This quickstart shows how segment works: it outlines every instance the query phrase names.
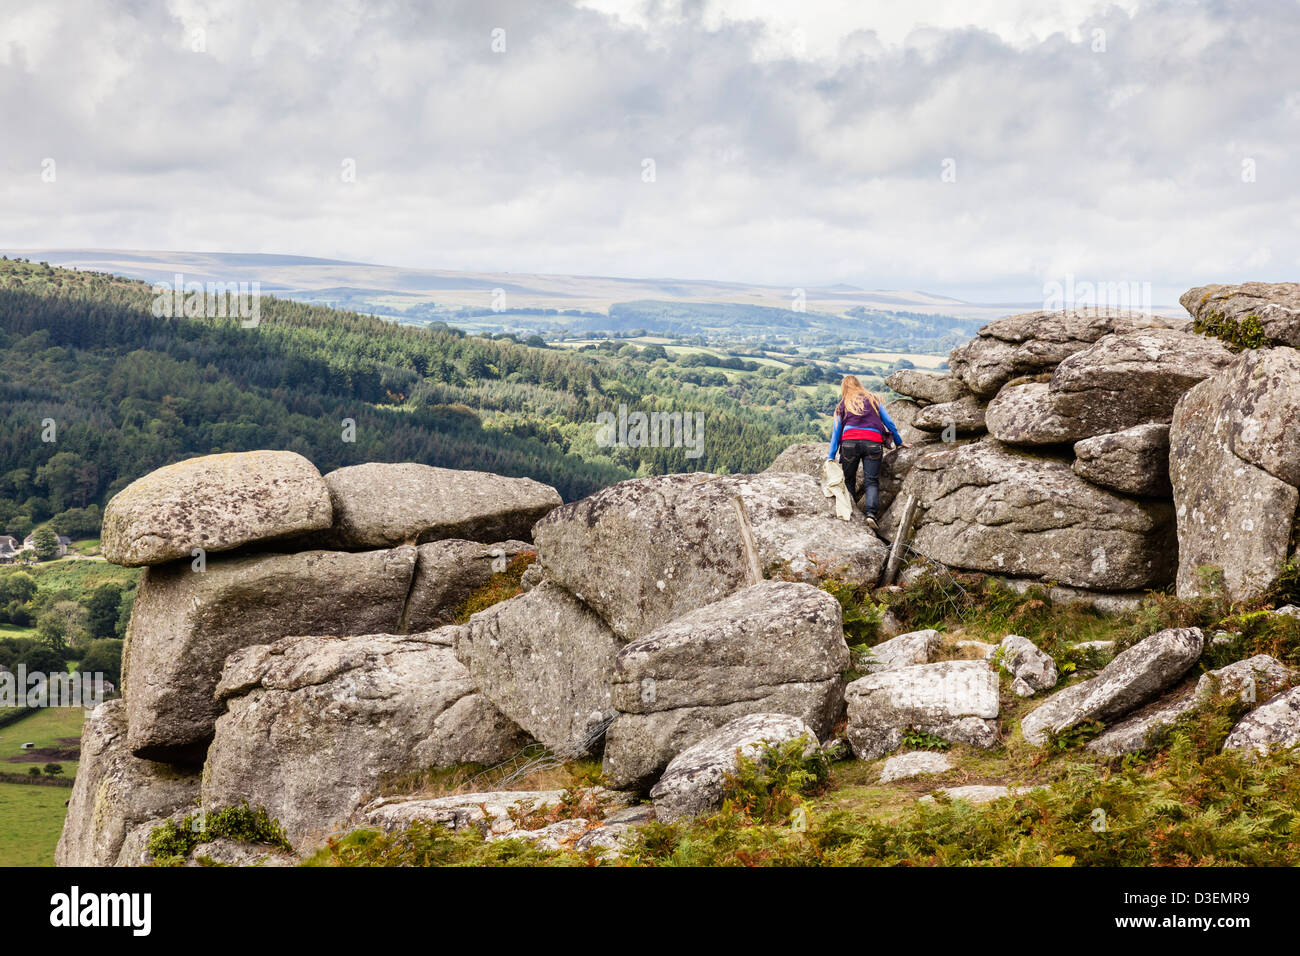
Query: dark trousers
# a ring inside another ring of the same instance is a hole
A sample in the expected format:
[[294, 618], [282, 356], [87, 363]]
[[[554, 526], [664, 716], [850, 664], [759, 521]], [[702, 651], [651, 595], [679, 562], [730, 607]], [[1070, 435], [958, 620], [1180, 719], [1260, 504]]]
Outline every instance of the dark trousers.
[[841, 441], [839, 448], [841, 463], [846, 485], [851, 497], [856, 498], [855, 489], [859, 463], [862, 467], [864, 482], [863, 497], [860, 503], [865, 514], [874, 517], [877, 513], [879, 490], [878, 480], [883, 453], [883, 445], [879, 442], [864, 440]]

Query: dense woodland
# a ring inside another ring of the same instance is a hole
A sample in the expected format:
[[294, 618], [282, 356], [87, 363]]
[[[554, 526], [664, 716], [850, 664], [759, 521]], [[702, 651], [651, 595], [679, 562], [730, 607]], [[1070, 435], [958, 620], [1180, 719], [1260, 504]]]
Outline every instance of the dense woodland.
[[[762, 470], [787, 443], [824, 433], [833, 374], [807, 363], [784, 369], [711, 359], [669, 359], [662, 349], [609, 342], [577, 352], [518, 342], [511, 336], [473, 337], [446, 326], [410, 327], [363, 315], [263, 296], [259, 325], [245, 329], [237, 318], [159, 318], [152, 313], [153, 290], [143, 283], [22, 261], [0, 260], [0, 531], [20, 535], [46, 522], [71, 537], [96, 536], [102, 505], [128, 482], [160, 466], [194, 455], [262, 448], [293, 449], [324, 470], [366, 461], [409, 461], [533, 477], [556, 486], [568, 501], [633, 475], [695, 470], [730, 472]], [[595, 440], [597, 414], [617, 410], [621, 403], [636, 411], [704, 412], [705, 437], [700, 458], [688, 458], [684, 448], [601, 448]], [[345, 420], [355, 421], [354, 440], [345, 440]], [[746, 369], [730, 376], [710, 365]]]

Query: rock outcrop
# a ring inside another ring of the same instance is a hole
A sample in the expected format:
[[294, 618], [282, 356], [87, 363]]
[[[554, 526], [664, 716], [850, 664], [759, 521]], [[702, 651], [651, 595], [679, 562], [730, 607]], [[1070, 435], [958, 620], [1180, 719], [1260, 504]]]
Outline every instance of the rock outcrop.
[[1180, 297], [1180, 302], [1196, 320], [1197, 327], [1212, 333], [1242, 334], [1255, 330], [1270, 345], [1300, 348], [1300, 282], [1276, 283], [1249, 282], [1236, 285], [1215, 284], [1190, 289]]
[[528, 592], [475, 614], [468, 623], [453, 630], [456, 658], [467, 667], [472, 683], [509, 718], [546, 746], [567, 753], [591, 749], [602, 723], [613, 716], [612, 687], [615, 659], [623, 644], [595, 613], [557, 585], [545, 581]]
[[983, 661], [948, 661], [889, 670], [864, 677], [850, 683], [845, 691], [848, 711], [847, 736], [857, 758], [870, 761], [898, 749], [907, 730], [931, 734], [948, 741], [989, 748], [996, 743], [999, 707], [997, 674]]
[[226, 657], [241, 648], [299, 634], [340, 635], [398, 631], [416, 560], [416, 548], [405, 548], [355, 553], [318, 551], [295, 554], [211, 558], [202, 572], [183, 561], [148, 568], [138, 589], [124, 653], [129, 722], [129, 747], [136, 756], [177, 761], [200, 760], [222, 707], [213, 696]]
[[890, 374], [885, 380], [885, 384], [896, 393], [929, 405], [935, 405], [958, 401], [969, 394], [969, 390], [962, 381], [951, 374], [941, 374], [915, 369], [901, 369]]
[[1214, 694], [1236, 697], [1252, 708], [1272, 696], [1295, 676], [1290, 668], [1268, 655], [1258, 655], [1203, 674], [1193, 689], [1159, 699], [1130, 714], [1087, 744], [1088, 751], [1105, 756], [1116, 756], [1141, 750], [1154, 734], [1170, 726], [1181, 717], [1197, 708]]
[[1168, 422], [1179, 398], [1194, 385], [1231, 363], [1233, 355], [1217, 341], [1188, 332], [1154, 328], [1107, 335], [1062, 361], [1046, 384], [1032, 383], [1003, 390], [990, 404], [987, 417], [988, 431], [1001, 441], [1030, 446], [1069, 443], [1142, 424]]
[[844, 705], [839, 673], [848, 667], [848, 652], [843, 637], [840, 604], [830, 595], [808, 584], [767, 581], [686, 614], [622, 648], [616, 660], [612, 700], [618, 713], [606, 736], [604, 770], [613, 787], [646, 789], [672, 758], [735, 718], [757, 713], [778, 713], [800, 718], [820, 736], [827, 734]]
[[886, 535], [898, 526], [900, 503], [910, 494], [918, 495], [924, 512], [915, 524], [912, 547], [929, 558], [955, 568], [1035, 578], [1103, 591], [1123, 591], [1162, 586], [1173, 577], [1176, 561], [1172, 507], [1163, 502], [1134, 500], [1110, 493], [1079, 478], [1065, 461], [1026, 454], [996, 442], [985, 441], [962, 446], [937, 448], [919, 458], [890, 508], [880, 523]]
[[756, 758], [766, 746], [777, 746], [802, 737], [811, 751], [817, 747], [817, 734], [802, 720], [785, 714], [757, 713], [732, 720], [674, 757], [650, 793], [658, 820], [668, 823], [716, 810], [723, 802], [726, 777], [736, 771], [740, 757]]
[[411, 635], [382, 634], [346, 637], [290, 637], [271, 644], [247, 647], [229, 656], [215, 695], [227, 708], [218, 721], [203, 773], [202, 798], [206, 811], [246, 801], [263, 807], [284, 826], [291, 845], [312, 845], [348, 823], [388, 776], [459, 763], [495, 764], [516, 753], [527, 741], [526, 735], [483, 696], [452, 650], [452, 628]]
[[1224, 593], [1234, 601], [1261, 595], [1275, 582], [1288, 558], [1300, 497], [1300, 354], [1289, 348], [1247, 352], [1219, 374], [1190, 390], [1177, 405], [1170, 431], [1170, 469], [1177, 520], [1179, 564], [1177, 578], [1178, 596], [1188, 598], [1204, 593], [1207, 585], [1198, 569], [1209, 565], [1221, 571]]
[[124, 700], [108, 700], [96, 708], [85, 720], [82, 730], [80, 759], [64, 825], [54, 856], [57, 866], [92, 866], [139, 865], [145, 862], [140, 856], [150, 831], [173, 814], [195, 810], [199, 794], [199, 773], [194, 769], [179, 768], [136, 758], [127, 747], [127, 714]]
[[980, 329], [976, 338], [951, 352], [949, 361], [953, 376], [980, 397], [990, 397], [1012, 379], [1053, 369], [1070, 356], [1085, 349], [1109, 333], [1139, 328], [1159, 327], [1173, 324], [1170, 320], [1129, 312], [1101, 310], [1047, 311], [1019, 314], [994, 321]]
[[829, 576], [874, 586], [882, 569], [887, 549], [857, 514], [847, 523], [835, 518], [833, 502], [823, 496], [819, 480], [809, 475], [785, 472], [735, 476], [688, 474], [636, 479], [619, 483], [578, 502], [559, 507], [536, 525], [534, 533], [545, 575], [588, 604], [625, 640], [643, 636], [661, 625], [755, 583], [745, 541], [752, 535], [762, 573], [816, 581]]
[[204, 456], [167, 465], [131, 483], [111, 500], [104, 510], [101, 549], [107, 561], [124, 566], [144, 566], [192, 556], [195, 548], [213, 554], [253, 542], [285, 538], [329, 527], [333, 516], [328, 489], [318, 470], [305, 458], [289, 451], [255, 451]]

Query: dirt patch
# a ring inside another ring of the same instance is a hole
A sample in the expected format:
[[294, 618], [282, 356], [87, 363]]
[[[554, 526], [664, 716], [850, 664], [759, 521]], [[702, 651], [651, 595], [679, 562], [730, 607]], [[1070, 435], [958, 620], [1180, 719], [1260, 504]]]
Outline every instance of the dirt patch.
[[79, 748], [34, 748], [22, 752], [21, 754], [5, 758], [8, 763], [40, 763], [74, 761], [78, 761], [80, 757]]

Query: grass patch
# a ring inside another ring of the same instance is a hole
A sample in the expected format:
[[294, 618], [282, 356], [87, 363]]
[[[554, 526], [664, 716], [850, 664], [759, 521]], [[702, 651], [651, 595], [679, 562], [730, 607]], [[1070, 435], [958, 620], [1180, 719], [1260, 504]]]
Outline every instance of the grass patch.
[[455, 612], [455, 623], [466, 623], [472, 615], [493, 605], [523, 593], [521, 582], [522, 574], [537, 560], [537, 555], [531, 551], [517, 555], [509, 561], [505, 570], [493, 574], [487, 583], [472, 592]]
[[54, 853], [64, 822], [69, 791], [64, 787], [0, 783], [0, 867], [46, 867], [54, 865]]

